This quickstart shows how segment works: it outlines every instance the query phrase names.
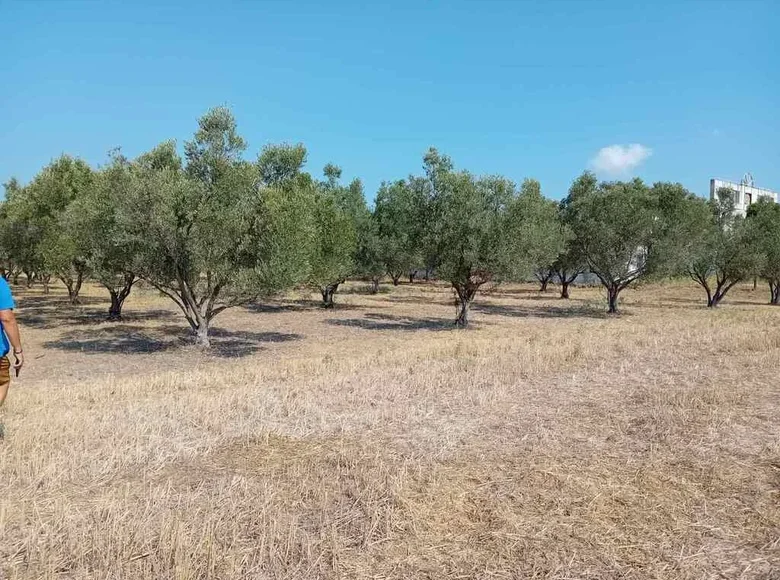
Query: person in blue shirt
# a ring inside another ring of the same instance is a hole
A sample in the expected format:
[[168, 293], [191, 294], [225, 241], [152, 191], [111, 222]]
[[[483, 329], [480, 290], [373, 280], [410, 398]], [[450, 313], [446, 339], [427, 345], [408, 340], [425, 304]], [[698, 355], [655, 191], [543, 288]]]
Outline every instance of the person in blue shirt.
[[24, 363], [24, 359], [19, 328], [13, 310], [15, 305], [10, 288], [4, 277], [0, 276], [0, 407], [2, 407], [7, 395], [11, 380], [10, 372], [11, 366], [8, 356], [12, 346], [15, 359], [13, 367], [17, 376]]

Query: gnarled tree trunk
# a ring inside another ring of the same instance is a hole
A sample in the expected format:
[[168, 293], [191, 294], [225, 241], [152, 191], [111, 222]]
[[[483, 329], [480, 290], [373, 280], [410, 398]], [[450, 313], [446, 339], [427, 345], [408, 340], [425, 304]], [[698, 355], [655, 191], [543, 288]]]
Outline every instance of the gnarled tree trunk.
[[457, 297], [456, 301], [457, 313], [455, 324], [457, 328], [467, 328], [469, 324], [469, 318], [470, 306], [479, 287], [479, 285], [470, 282], [463, 284], [452, 283]]
[[209, 328], [210, 324], [210, 320], [204, 318], [198, 322], [198, 327], [195, 329], [196, 333], [196, 343], [199, 347], [204, 348], [210, 348]]
[[607, 287], [608, 309], [608, 313], [613, 314], [618, 313], [618, 300], [621, 289], [619, 285], [611, 285]]
[[117, 289], [110, 285], [104, 283], [110, 294], [111, 302], [108, 313], [108, 320], [113, 321], [118, 321], [122, 319], [122, 309], [124, 301], [129, 295], [136, 280], [135, 274], [124, 274], [123, 285], [121, 288]]
[[780, 304], [780, 280], [774, 281], [769, 280], [770, 294], [770, 304], [775, 305]]
[[561, 291], [560, 298], [563, 299], [568, 299], [570, 298], [569, 289], [570, 282], [565, 279], [561, 279]]
[[535, 275], [540, 284], [540, 292], [547, 292], [549, 281], [553, 278], [554, 272], [549, 269], [544, 269], [536, 272]]
[[68, 293], [69, 302], [74, 305], [80, 304], [79, 294], [83, 281], [83, 272], [78, 271], [75, 278], [68, 276], [64, 276], [60, 278], [66, 286]]
[[581, 272], [580, 269], [569, 270], [561, 267], [554, 270], [561, 287], [560, 299], [569, 299], [570, 297], [569, 290], [570, 284], [574, 282]]
[[340, 285], [340, 281], [320, 287], [320, 291], [322, 296], [324, 308], [334, 308], [334, 300], [333, 302], [334, 295]]
[[153, 279], [145, 279], [161, 292], [173, 300], [182, 311], [196, 337], [196, 344], [201, 347], [206, 348], [210, 347], [209, 329], [211, 321], [220, 313], [229, 308], [245, 304], [256, 299], [256, 295], [247, 294], [240, 297], [235, 297], [219, 302], [225, 283], [225, 279], [219, 279], [210, 272], [206, 272], [207, 287], [198, 294], [188, 280], [185, 271], [177, 273], [174, 283], [159, 284]]
[[708, 288], [708, 307], [714, 308], [718, 306], [729, 290], [742, 280], [741, 278], [730, 280], [726, 277], [721, 277], [721, 275], [716, 275], [716, 284], [715, 291], [711, 293]]

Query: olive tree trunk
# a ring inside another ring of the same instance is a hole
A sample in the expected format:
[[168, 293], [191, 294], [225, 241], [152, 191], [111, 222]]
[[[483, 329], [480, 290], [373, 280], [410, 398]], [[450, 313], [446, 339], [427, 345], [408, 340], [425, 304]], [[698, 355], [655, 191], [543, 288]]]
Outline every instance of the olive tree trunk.
[[554, 273], [552, 270], [544, 269], [545, 270], [540, 270], [535, 273], [535, 277], [536, 277], [540, 284], [540, 292], [547, 292], [548, 288], [548, 284], [553, 277]]
[[461, 284], [453, 283], [453, 287], [457, 296], [456, 301], [457, 314], [455, 324], [459, 328], [467, 328], [469, 324], [469, 320], [470, 306], [475, 296], [479, 286], [472, 283]]
[[79, 294], [83, 281], [83, 273], [80, 269], [76, 274], [75, 278], [68, 276], [61, 276], [60, 278], [66, 286], [68, 293], [69, 302], [74, 305], [80, 304]]
[[335, 283], [329, 284], [321, 287], [320, 290], [322, 296], [323, 304], [324, 308], [334, 308], [334, 295], [340, 285], [340, 281]]
[[109, 284], [104, 284], [110, 294], [111, 302], [108, 313], [108, 320], [113, 321], [120, 321], [122, 318], [122, 310], [124, 302], [131, 292], [133, 286], [137, 280], [134, 274], [124, 274], [123, 286], [118, 289]]
[[708, 288], [708, 307], [714, 308], [717, 307], [728, 292], [732, 288], [742, 280], [740, 279], [729, 280], [728, 278], [724, 278], [720, 276], [716, 276], [716, 286], [714, 291], [712, 293]]
[[770, 304], [775, 305], [780, 304], [780, 280], [776, 281], [769, 281], [770, 293]]
[[145, 279], [161, 292], [171, 298], [179, 307], [185, 316], [195, 336], [197, 345], [205, 349], [210, 347], [210, 339], [209, 334], [211, 321], [220, 313], [229, 308], [245, 304], [255, 299], [256, 295], [246, 295], [219, 302], [224, 286], [224, 280], [218, 280], [209, 272], [206, 277], [209, 286], [198, 294], [184, 275], [178, 275], [173, 283], [164, 285], [157, 283], [151, 278]]
[[563, 299], [568, 299], [570, 298], [569, 289], [570, 282], [569, 282], [564, 279], [564, 280], [561, 281], [561, 291], [560, 298]]
[[619, 285], [612, 285], [607, 287], [608, 309], [608, 313], [613, 314], [618, 313], [618, 300], [621, 289]]

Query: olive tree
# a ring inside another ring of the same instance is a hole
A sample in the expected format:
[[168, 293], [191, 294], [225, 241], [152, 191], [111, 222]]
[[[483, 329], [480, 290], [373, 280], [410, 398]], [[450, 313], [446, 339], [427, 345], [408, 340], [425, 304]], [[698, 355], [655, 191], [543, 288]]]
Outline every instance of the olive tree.
[[380, 282], [386, 271], [382, 253], [382, 245], [379, 230], [379, 226], [375, 211], [366, 209], [358, 223], [357, 234], [357, 247], [355, 260], [356, 274], [362, 278], [370, 282], [370, 292], [375, 295], [378, 291]]
[[401, 277], [417, 266], [421, 261], [419, 223], [421, 207], [420, 198], [406, 180], [399, 180], [391, 183], [384, 183], [380, 186], [375, 202], [374, 216], [376, 221], [379, 249], [384, 266], [394, 285], [398, 284]]
[[367, 210], [360, 181], [355, 179], [346, 189], [339, 183], [341, 169], [329, 163], [324, 170], [326, 180], [316, 188], [313, 215], [315, 231], [314, 251], [311, 260], [310, 283], [321, 292], [324, 308], [332, 308], [335, 293], [346, 278], [356, 271], [356, 255], [358, 247], [358, 222]]
[[573, 182], [566, 197], [559, 203], [557, 215], [560, 236], [563, 241], [563, 247], [553, 263], [551, 268], [560, 285], [560, 299], [570, 299], [569, 287], [578, 277], [587, 270], [587, 261], [578, 244], [573, 231], [574, 214], [572, 205], [575, 200], [594, 191], [598, 183], [594, 173], [585, 172]]
[[307, 151], [304, 145], [300, 143], [294, 145], [283, 143], [281, 144], [271, 144], [264, 146], [257, 160], [257, 164], [261, 182], [268, 187], [280, 187], [289, 188], [293, 186], [306, 188], [312, 185], [311, 176], [301, 171], [307, 160]]
[[708, 307], [717, 307], [726, 295], [736, 284], [761, 272], [763, 257], [751, 242], [751, 233], [746, 220], [735, 213], [733, 192], [725, 187], [716, 191], [716, 198], [711, 200], [709, 220], [704, 224], [701, 243], [690, 253], [687, 269], [689, 276], [706, 291]]
[[79, 301], [79, 293], [88, 269], [81, 237], [82, 233], [67, 210], [74, 201], [85, 195], [91, 186], [94, 178], [93, 171], [84, 161], [63, 155], [44, 167], [22, 191], [19, 199], [12, 202], [17, 206], [13, 212], [20, 226], [19, 230], [28, 246], [23, 252], [29, 256], [24, 259], [25, 272], [30, 282], [34, 272], [40, 274], [47, 281], [49, 271], [61, 279], [67, 289], [70, 302], [76, 305]]
[[539, 292], [546, 293], [548, 290], [549, 283], [554, 279], [555, 273], [554, 269], [550, 266], [544, 266], [534, 271], [534, 276], [539, 283]]
[[[589, 269], [600, 281], [607, 291], [608, 311], [615, 314], [618, 310], [618, 299], [621, 291], [651, 272], [653, 251], [659, 228], [657, 210], [647, 187], [639, 178], [632, 181], [604, 183], [595, 186], [590, 184], [571, 200], [571, 224], [575, 237], [574, 244], [585, 260]], [[581, 182], [590, 181], [590, 175], [586, 174], [577, 179]]]
[[20, 274], [24, 271], [28, 273], [27, 283], [31, 285], [33, 272], [40, 272], [42, 260], [40, 253], [40, 245], [41, 229], [33, 220], [32, 204], [27, 196], [27, 190], [14, 178], [5, 184], [5, 199], [0, 206], [0, 248], [2, 248], [3, 268], [3, 276], [11, 280], [14, 284], [18, 284]]
[[134, 162], [132, 186], [124, 204], [139, 250], [138, 273], [177, 304], [195, 333], [199, 345], [209, 347], [209, 328], [214, 317], [225, 310], [255, 300], [261, 296], [303, 281], [308, 273], [308, 259], [311, 253], [311, 190], [298, 177], [296, 168], [282, 175], [266, 173], [263, 154], [256, 164], [241, 159], [246, 145], [237, 132], [233, 115], [226, 108], [214, 108], [200, 118], [194, 139], [185, 144], [185, 162], [178, 156], [174, 142], [164, 143]]
[[780, 304], [780, 204], [767, 200], [760, 199], [752, 205], [747, 210], [747, 223], [749, 230], [750, 245], [763, 256], [763, 261], [759, 275], [767, 281], [770, 291], [770, 304], [776, 305]]
[[82, 250], [91, 277], [107, 289], [110, 297], [108, 320], [121, 320], [123, 304], [138, 279], [137, 275], [139, 248], [139, 238], [132, 235], [133, 225], [127, 221], [131, 218], [123, 209], [123, 200], [132, 194], [134, 174], [132, 164], [117, 151], [112, 151], [108, 164], [95, 173], [92, 185], [87, 192], [68, 207], [67, 219], [78, 232]]
[[[540, 183], [534, 179], [525, 179], [521, 185], [520, 194], [512, 208], [512, 220], [519, 227], [515, 227], [517, 240], [521, 242], [518, 248], [519, 263], [524, 268], [528, 265], [533, 271], [535, 276], [540, 283], [540, 291], [545, 292], [555, 273], [551, 263], [563, 249], [566, 239], [566, 230], [561, 228], [558, 218], [558, 204], [542, 196]], [[520, 278], [524, 278], [527, 272], [517, 272]]]
[[560, 285], [560, 299], [570, 299], [570, 286], [587, 268], [586, 263], [577, 245], [572, 242], [572, 238], [569, 231], [562, 229], [562, 236], [566, 241], [563, 249], [553, 262], [552, 269]]
[[468, 326], [470, 306], [480, 286], [509, 274], [511, 261], [511, 237], [507, 217], [507, 210], [515, 195], [514, 186], [508, 181], [496, 179], [480, 181], [467, 172], [450, 172], [443, 180], [434, 200], [439, 211], [434, 225], [440, 250], [438, 257], [439, 275], [450, 282], [457, 297], [457, 307], [456, 326], [464, 328]]
[[[548, 263], [559, 249], [554, 244], [549, 248], [550, 233], [554, 228], [555, 205], [543, 198], [533, 182], [527, 181], [519, 195], [514, 183], [500, 176], [477, 178], [465, 171], [457, 172], [448, 168], [435, 174], [436, 183], [427, 207], [434, 210], [428, 217], [435, 238], [430, 241], [438, 249], [437, 266], [440, 277], [449, 281], [457, 298], [456, 326], [463, 328], [468, 327], [470, 307], [479, 289], [486, 283], [526, 275], [539, 263]], [[452, 165], [444, 157], [444, 167]]]

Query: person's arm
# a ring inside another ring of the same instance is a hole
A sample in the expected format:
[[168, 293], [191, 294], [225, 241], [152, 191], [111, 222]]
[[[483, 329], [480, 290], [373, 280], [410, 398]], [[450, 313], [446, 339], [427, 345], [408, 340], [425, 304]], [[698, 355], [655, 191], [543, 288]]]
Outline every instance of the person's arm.
[[4, 309], [0, 311], [0, 321], [12, 347], [15, 358], [14, 369], [21, 369], [24, 363], [24, 357], [19, 328], [13, 310], [9, 309]]

